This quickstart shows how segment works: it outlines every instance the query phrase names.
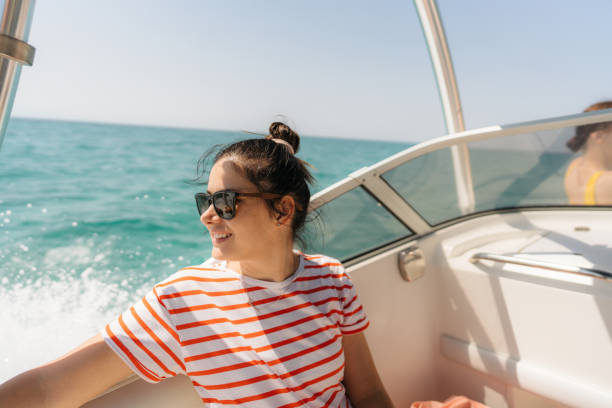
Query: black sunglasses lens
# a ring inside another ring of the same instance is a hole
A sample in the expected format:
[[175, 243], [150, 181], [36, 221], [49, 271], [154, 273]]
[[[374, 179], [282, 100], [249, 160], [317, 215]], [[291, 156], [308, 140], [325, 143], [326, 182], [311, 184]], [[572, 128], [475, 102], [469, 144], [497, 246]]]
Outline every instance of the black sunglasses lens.
[[198, 213], [201, 215], [206, 211], [210, 204], [210, 196], [207, 194], [199, 193], [195, 195], [196, 205], [197, 205]]
[[219, 216], [224, 219], [231, 219], [234, 217], [235, 209], [235, 194], [231, 192], [218, 192], [213, 195], [213, 204], [216, 211]]
[[195, 197], [197, 208], [200, 215], [201, 215], [209, 208], [211, 201], [218, 216], [224, 219], [232, 219], [235, 214], [235, 201], [236, 195], [232, 192], [218, 192], [212, 195], [201, 193], [196, 194]]

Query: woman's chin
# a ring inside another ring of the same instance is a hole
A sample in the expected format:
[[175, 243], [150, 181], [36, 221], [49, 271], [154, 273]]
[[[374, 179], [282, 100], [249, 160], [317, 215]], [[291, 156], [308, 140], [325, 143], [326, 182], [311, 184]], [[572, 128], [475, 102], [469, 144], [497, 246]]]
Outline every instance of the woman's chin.
[[224, 250], [218, 247], [213, 246], [213, 248], [211, 254], [212, 257], [218, 260], [223, 260], [228, 261], [232, 260], [231, 255], [228, 250]]

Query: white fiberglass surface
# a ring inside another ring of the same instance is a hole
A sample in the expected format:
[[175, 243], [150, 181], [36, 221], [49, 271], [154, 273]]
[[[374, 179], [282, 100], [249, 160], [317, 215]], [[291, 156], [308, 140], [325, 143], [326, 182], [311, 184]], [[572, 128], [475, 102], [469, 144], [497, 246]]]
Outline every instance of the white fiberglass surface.
[[[610, 374], [612, 350], [612, 282], [545, 269], [494, 262], [470, 262], [475, 253], [509, 254], [556, 263], [594, 265], [605, 270], [612, 270], [612, 250], [609, 239], [612, 223], [612, 211], [590, 211], [585, 209], [577, 211], [564, 210], [523, 212], [492, 215], [469, 220], [441, 230], [429, 239], [430, 243], [441, 247], [442, 258], [434, 261], [440, 268], [435, 271], [439, 279], [440, 289], [438, 305], [440, 337], [477, 351], [475, 355], [466, 356], [467, 348], [459, 350], [461, 356], [442, 352], [448, 358], [482, 372], [489, 378], [530, 391], [570, 406], [611, 406], [605, 402], [612, 401]], [[484, 388], [482, 380], [469, 369], [456, 370], [456, 375], [463, 371], [475, 398], [481, 400]], [[458, 382], [447, 375], [448, 359], [441, 359], [439, 369], [444, 380], [449, 380], [444, 387], [447, 393], [458, 392], [451, 384]]]
[[[584, 208], [516, 212], [489, 215], [460, 222], [352, 265], [347, 269], [356, 285], [365, 310], [372, 323], [366, 334], [383, 380], [396, 406], [407, 406], [411, 401], [427, 399], [444, 399], [453, 394], [464, 395], [493, 407], [598, 406], [612, 398], [610, 381], [612, 321], [612, 287], [609, 282], [565, 273], [489, 262], [470, 262], [474, 253], [519, 254], [556, 262], [575, 262], [578, 258], [608, 270], [612, 269], [612, 249], [608, 238], [611, 234], [612, 210], [594, 211]], [[402, 280], [397, 266], [398, 252], [414, 244], [423, 250], [427, 267], [423, 278], [410, 282]], [[442, 349], [446, 339], [465, 346], [452, 353]], [[522, 400], [515, 399], [516, 392], [522, 395]]]

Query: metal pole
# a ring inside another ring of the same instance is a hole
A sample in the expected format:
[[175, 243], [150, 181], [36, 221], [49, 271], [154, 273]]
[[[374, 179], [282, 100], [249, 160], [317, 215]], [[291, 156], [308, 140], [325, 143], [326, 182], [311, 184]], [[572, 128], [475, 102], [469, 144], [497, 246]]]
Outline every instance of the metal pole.
[[3, 141], [12, 108], [13, 102], [19, 79], [22, 64], [32, 65], [34, 54], [34, 48], [27, 44], [35, 0], [5, 0], [3, 6], [3, 13], [0, 22], [0, 147]]
[[[414, 0], [417, 11], [425, 37], [436, 77], [445, 119], [446, 127], [449, 134], [461, 132], [465, 130], [460, 99], [450, 54], [446, 40], [446, 37], [435, 0]], [[475, 202], [468, 146], [465, 143], [451, 147], [458, 204], [459, 208], [463, 214], [474, 212]]]

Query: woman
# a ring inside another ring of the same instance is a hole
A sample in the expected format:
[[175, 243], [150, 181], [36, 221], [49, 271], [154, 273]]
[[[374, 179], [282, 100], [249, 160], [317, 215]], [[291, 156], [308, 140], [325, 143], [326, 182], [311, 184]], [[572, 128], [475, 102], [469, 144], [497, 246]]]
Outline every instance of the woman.
[[266, 138], [240, 141], [225, 147], [216, 154], [209, 176], [207, 192], [195, 195], [201, 221], [208, 230], [213, 244], [212, 257], [202, 265], [183, 269], [157, 285], [140, 301], [104, 328], [101, 333], [61, 359], [17, 376], [0, 387], [0, 407], [42, 406], [77, 407], [135, 373], [148, 382], [157, 382], [178, 374], [188, 375], [203, 402], [216, 406], [349, 406], [349, 400], [353, 406], [392, 406], [377, 373], [363, 332], [368, 323], [350, 279], [338, 261], [325, 256], [308, 256], [294, 250], [294, 242], [305, 221], [310, 195], [308, 184], [313, 180], [304, 162], [295, 157], [299, 144], [299, 136], [283, 123], [274, 122]]
[[[612, 205], [612, 122], [605, 122], [578, 126], [575, 134], [567, 143], [568, 148], [574, 152], [582, 151], [582, 155], [573, 160], [568, 167], [565, 178], [565, 189], [571, 205]], [[590, 106], [583, 112], [588, 112], [612, 108], [612, 101], [603, 101]]]

